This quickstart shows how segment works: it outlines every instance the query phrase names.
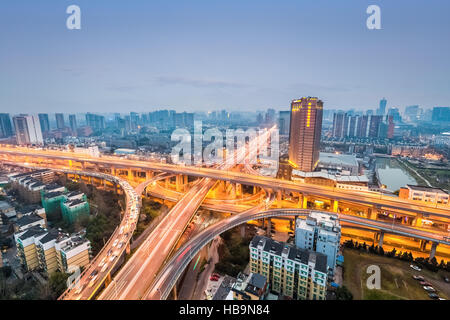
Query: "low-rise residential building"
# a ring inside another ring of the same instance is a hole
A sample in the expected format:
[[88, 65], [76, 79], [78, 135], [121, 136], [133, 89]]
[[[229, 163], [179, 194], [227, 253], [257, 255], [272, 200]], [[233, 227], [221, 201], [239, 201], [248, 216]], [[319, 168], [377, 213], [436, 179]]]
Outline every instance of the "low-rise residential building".
[[32, 214], [24, 215], [16, 220], [14, 229], [15, 229], [15, 232], [21, 232], [26, 230], [34, 226], [41, 226], [42, 228], [46, 228], [46, 220], [40, 216], [36, 214]]
[[234, 284], [231, 289], [233, 292], [233, 300], [264, 300], [269, 292], [269, 285], [266, 277], [262, 275], [255, 273], [251, 273], [248, 275], [243, 273], [239, 273]]
[[48, 274], [58, 271], [66, 273], [70, 272], [75, 267], [84, 267], [89, 263], [91, 255], [91, 246], [89, 240], [83, 238], [79, 236], [71, 236], [61, 233], [54, 229], [50, 230], [45, 229], [40, 226], [33, 226], [23, 231], [14, 234], [17, 248], [17, 255], [24, 269], [28, 271], [40, 270]]
[[449, 194], [442, 189], [438, 188], [423, 186], [406, 185], [406, 187], [400, 188], [399, 197], [402, 199], [427, 202], [431, 203], [442, 204], [450, 205]]
[[55, 244], [56, 251], [58, 252], [57, 257], [58, 269], [62, 272], [68, 273], [72, 272], [74, 268], [79, 267], [79, 268], [84, 267], [88, 265], [90, 261], [91, 251], [91, 246], [90, 241], [84, 238], [77, 236], [68, 237], [59, 241]]
[[296, 221], [295, 238], [295, 243], [297, 247], [324, 254], [327, 258], [327, 267], [329, 273], [333, 274], [336, 264], [336, 259], [339, 249], [341, 234], [341, 227], [337, 215], [314, 211], [305, 219], [298, 218]]
[[64, 221], [70, 224], [72, 224], [78, 219], [83, 216], [89, 216], [90, 212], [90, 208], [88, 202], [84, 199], [77, 199], [73, 200], [68, 200], [61, 205], [62, 215]]
[[326, 296], [327, 280], [327, 258], [324, 254], [298, 248], [293, 245], [275, 241], [270, 238], [259, 236], [255, 236], [250, 243], [250, 271], [262, 275], [267, 278], [270, 286], [270, 290], [278, 294], [295, 299], [316, 300], [325, 300]]

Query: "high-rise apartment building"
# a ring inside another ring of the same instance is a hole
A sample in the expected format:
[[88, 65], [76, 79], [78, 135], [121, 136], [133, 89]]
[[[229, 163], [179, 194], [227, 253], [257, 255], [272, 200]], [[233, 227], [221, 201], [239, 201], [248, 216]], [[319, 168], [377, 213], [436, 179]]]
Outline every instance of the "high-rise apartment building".
[[325, 300], [326, 296], [327, 276], [327, 257], [323, 254], [299, 248], [293, 245], [275, 241], [270, 238], [256, 235], [249, 244], [250, 254], [250, 272], [262, 275], [267, 278], [271, 291], [294, 299], [315, 300]]
[[341, 234], [341, 229], [337, 215], [318, 212], [311, 212], [311, 214], [305, 219], [298, 218], [296, 222], [295, 239], [295, 243], [298, 248], [314, 251], [314, 252], [324, 254], [327, 258], [327, 271], [333, 275], [336, 264], [336, 260], [339, 249]]
[[291, 106], [290, 131], [289, 136], [289, 162], [297, 169], [305, 172], [309, 172], [313, 171], [317, 164], [319, 159], [320, 141], [322, 126], [323, 106], [323, 102], [315, 97], [305, 97], [300, 99], [292, 101]]
[[70, 115], [69, 116], [69, 122], [70, 128], [72, 132], [72, 134], [76, 134], [77, 132], [77, 126], [76, 115], [72, 114]]
[[432, 121], [437, 122], [450, 122], [450, 107], [434, 107], [432, 111]]
[[367, 137], [367, 131], [369, 119], [369, 116], [367, 115], [363, 115], [358, 118], [356, 133], [356, 137], [360, 138], [364, 138]]
[[60, 113], [56, 113], [55, 115], [56, 121], [57, 129], [64, 129], [65, 127], [65, 125], [64, 114]]
[[43, 138], [40, 124], [39, 119], [37, 115], [23, 115], [19, 116], [16, 116], [13, 118], [16, 134], [17, 143], [20, 145], [35, 144], [43, 144]]
[[334, 113], [333, 120], [333, 125], [332, 136], [336, 138], [342, 138], [347, 136], [348, 126], [348, 117], [347, 113], [341, 112], [337, 112], [339, 113]]
[[368, 136], [370, 138], [379, 138], [380, 128], [380, 126], [383, 120], [383, 116], [379, 115], [372, 115], [370, 118], [370, 122]]
[[289, 134], [290, 122], [290, 111], [280, 111], [279, 114], [279, 133], [282, 135], [287, 135]]
[[11, 123], [10, 115], [7, 113], [0, 113], [0, 138], [7, 138], [12, 136], [13, 135], [13, 131]]
[[41, 126], [41, 130], [44, 134], [45, 133], [50, 131], [50, 125], [49, 118], [48, 114], [40, 113], [39, 115], [38, 113], [39, 121]]
[[97, 115], [95, 114], [87, 113], [85, 117], [86, 117], [86, 125], [90, 127], [94, 130], [100, 130], [105, 129], [105, 120], [104, 116]]

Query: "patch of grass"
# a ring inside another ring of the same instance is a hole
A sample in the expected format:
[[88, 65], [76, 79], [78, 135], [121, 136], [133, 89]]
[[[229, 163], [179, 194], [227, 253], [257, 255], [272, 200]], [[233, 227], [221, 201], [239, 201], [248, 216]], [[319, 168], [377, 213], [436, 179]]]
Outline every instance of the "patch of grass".
[[[419, 274], [423, 276], [428, 280], [441, 280], [442, 275], [426, 270], [419, 273], [409, 268], [410, 263], [408, 262], [349, 249], [344, 249], [344, 284], [352, 293], [355, 300], [399, 300], [403, 299], [410, 300], [429, 300], [428, 293], [422, 287], [419, 282], [411, 278], [415, 274]], [[381, 290], [373, 289], [368, 289], [366, 284], [367, 280], [371, 274], [366, 273], [369, 265], [376, 265], [380, 267], [381, 275]], [[439, 292], [440, 297], [447, 298], [445, 292]]]

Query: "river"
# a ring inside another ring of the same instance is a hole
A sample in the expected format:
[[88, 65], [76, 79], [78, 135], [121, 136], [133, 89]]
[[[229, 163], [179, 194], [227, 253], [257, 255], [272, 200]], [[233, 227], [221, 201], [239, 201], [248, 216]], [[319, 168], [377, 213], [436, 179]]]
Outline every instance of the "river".
[[396, 159], [392, 158], [380, 158], [382, 157], [376, 159], [376, 167], [378, 171], [380, 182], [386, 186], [388, 190], [393, 192], [408, 184], [416, 185], [417, 183], [415, 179], [398, 163]]

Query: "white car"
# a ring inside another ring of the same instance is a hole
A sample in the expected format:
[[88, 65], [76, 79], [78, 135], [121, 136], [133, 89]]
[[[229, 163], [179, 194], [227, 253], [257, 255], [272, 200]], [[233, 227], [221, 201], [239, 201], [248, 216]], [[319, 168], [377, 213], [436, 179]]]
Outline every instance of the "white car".
[[108, 264], [105, 264], [101, 270], [101, 272], [107, 271], [106, 270], [108, 266]]
[[106, 260], [106, 258], [103, 258], [99, 264], [99, 267], [101, 267], [105, 264]]
[[411, 263], [410, 267], [415, 270], [417, 271], [421, 271], [421, 268], [415, 265], [412, 265]]
[[117, 238], [113, 243], [112, 247], [115, 247], [118, 243], [119, 240]]

